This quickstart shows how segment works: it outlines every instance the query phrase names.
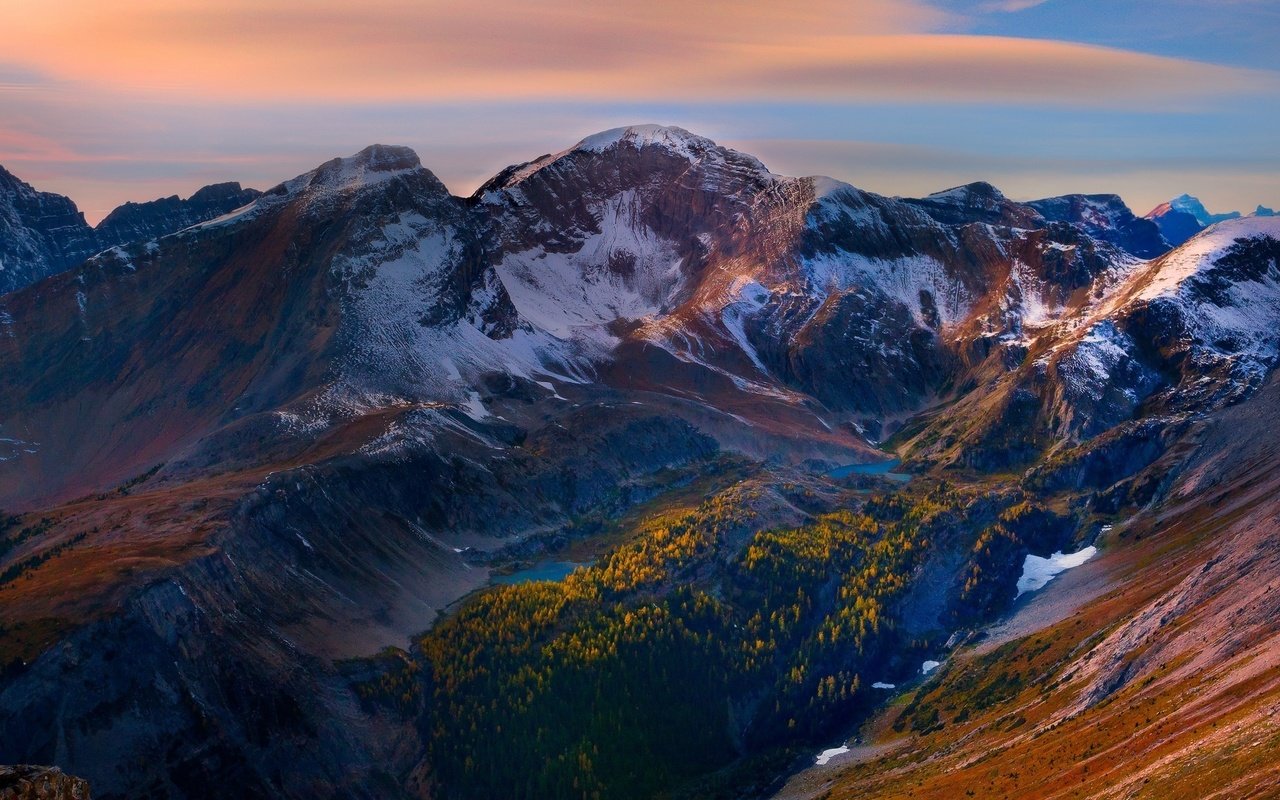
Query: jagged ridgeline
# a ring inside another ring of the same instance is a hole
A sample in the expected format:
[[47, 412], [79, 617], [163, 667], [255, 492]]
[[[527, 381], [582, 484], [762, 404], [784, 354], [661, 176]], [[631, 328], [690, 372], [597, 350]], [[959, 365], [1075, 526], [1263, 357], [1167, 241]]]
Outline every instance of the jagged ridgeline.
[[[248, 197], [231, 186], [116, 212], [109, 246], [64, 203], [21, 184], [4, 196], [25, 278], [0, 299], [0, 719], [0, 762], [56, 764], [91, 781], [96, 796], [485, 797], [741, 796], [764, 792], [865, 721], [906, 741], [938, 741], [971, 718], [926, 695], [935, 682], [956, 680], [986, 626], [1026, 601], [1025, 559], [1100, 549], [1083, 569], [1112, 592], [1074, 638], [1055, 677], [1104, 674], [1071, 707], [1083, 718], [1143, 674], [1091, 658], [1077, 674], [1063, 666], [1143, 611], [1158, 586], [1213, 559], [1194, 539], [1159, 581], [1124, 570], [1168, 555], [1149, 548], [1163, 520], [1198, 512], [1203, 531], [1264, 511], [1276, 495], [1236, 474], [1271, 475], [1266, 418], [1280, 339], [1280, 220], [1259, 215], [1218, 221], [1174, 249], [1157, 221], [1137, 217], [1114, 195], [1072, 195], [1020, 204], [981, 182], [914, 199], [883, 197], [828, 178], [776, 176], [756, 159], [677, 128], [638, 126], [597, 134], [564, 151], [505, 169], [468, 198], [454, 197], [408, 148], [376, 145]], [[1044, 686], [1001, 659], [1028, 652], [1014, 645], [994, 658], [1008, 679], [986, 692], [973, 720]]]
[[222, 183], [201, 188], [185, 200], [173, 196], [142, 203], [127, 203], [111, 212], [95, 227], [91, 227], [71, 199], [56, 194], [38, 191], [0, 167], [0, 294], [16, 290], [77, 265], [93, 254], [117, 245], [153, 239], [219, 216], [253, 201], [260, 193], [255, 190], [242, 188], [239, 183]]

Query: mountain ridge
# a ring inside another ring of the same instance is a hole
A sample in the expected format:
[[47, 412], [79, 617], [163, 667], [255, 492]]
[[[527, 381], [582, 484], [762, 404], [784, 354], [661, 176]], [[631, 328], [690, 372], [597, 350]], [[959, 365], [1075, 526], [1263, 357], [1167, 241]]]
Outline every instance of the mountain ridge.
[[1249, 214], [1234, 211], [1218, 214], [1211, 214], [1198, 198], [1185, 193], [1158, 206], [1146, 214], [1144, 218], [1155, 222], [1168, 242], [1175, 246], [1180, 245], [1200, 231], [1216, 223], [1248, 216], [1256, 217], [1275, 216], [1276, 211], [1260, 204]]
[[[723, 686], [724, 730], [692, 726], [689, 750], [717, 769], [782, 748], [806, 747], [877, 705], [871, 670], [908, 675], [1014, 604], [1020, 558], [1089, 543], [1113, 520], [1159, 506], [1203, 423], [1261, 397], [1278, 361], [1280, 219], [1221, 222], [1180, 247], [1145, 260], [1129, 250], [1134, 216], [1110, 195], [1015, 203], [988, 184], [972, 184], [917, 200], [883, 197], [827, 178], [775, 176], [757, 160], [678, 129], [645, 126], [604, 132], [562, 152], [505, 169], [469, 198], [454, 197], [408, 148], [376, 145], [283, 182], [230, 212], [155, 239], [123, 244], [0, 300], [0, 450], [1, 562], [8, 684], [0, 689], [0, 751], [44, 764], [60, 752], [106, 796], [127, 796], [145, 785], [193, 798], [232, 786], [206, 780], [229, 762], [237, 791], [295, 796], [415, 796], [426, 782], [470, 769], [435, 732], [455, 707], [474, 709], [479, 732], [495, 704], [449, 658], [523, 640], [456, 615], [498, 570], [585, 548], [572, 591], [604, 592], [597, 616], [624, 631], [637, 620], [680, 619], [669, 640], [683, 647], [724, 640], [723, 665], [746, 653], [752, 666]], [[606, 642], [590, 658], [607, 658], [611, 635], [557, 616], [582, 601], [540, 584], [475, 595], [475, 602], [511, 601], [579, 642]], [[809, 617], [767, 593], [806, 569]], [[647, 750], [593, 743], [628, 764], [663, 750], [647, 728], [634, 731]], [[833, 468], [895, 460], [899, 477], [833, 476]], [[542, 766], [584, 762], [538, 752], [532, 734], [510, 755]], [[457, 679], [457, 705], [432, 706], [435, 673]], [[557, 652], [564, 642], [533, 639], [521, 658]], [[508, 697], [540, 696], [557, 682], [537, 680]], [[837, 555], [787, 549], [828, 541]], [[798, 680], [786, 665], [814, 653]], [[646, 640], [622, 640], [646, 662]]]
[[142, 203], [128, 202], [114, 209], [95, 226], [90, 226], [71, 199], [56, 194], [38, 191], [0, 166], [0, 271], [0, 296], [75, 266], [93, 254], [117, 246], [168, 234], [225, 213], [254, 199], [259, 193], [234, 182], [214, 184], [203, 187], [184, 200], [175, 195]]

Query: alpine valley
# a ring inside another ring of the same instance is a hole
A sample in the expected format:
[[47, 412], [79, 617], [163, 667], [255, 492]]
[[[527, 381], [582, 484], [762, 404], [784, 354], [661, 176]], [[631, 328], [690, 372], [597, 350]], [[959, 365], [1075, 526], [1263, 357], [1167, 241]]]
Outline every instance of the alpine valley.
[[0, 519], [0, 764], [53, 764], [88, 781], [96, 798], [646, 798], [1265, 797], [1280, 781], [1280, 217], [1212, 214], [1185, 195], [1140, 218], [1116, 195], [1074, 195], [1017, 203], [983, 182], [910, 199], [880, 196], [828, 178], [792, 178], [680, 128], [636, 126], [598, 133], [562, 152], [506, 168], [468, 198], [454, 197], [408, 148], [376, 145], [259, 193], [232, 183], [118, 210], [91, 228], [71, 203], [0, 172]]

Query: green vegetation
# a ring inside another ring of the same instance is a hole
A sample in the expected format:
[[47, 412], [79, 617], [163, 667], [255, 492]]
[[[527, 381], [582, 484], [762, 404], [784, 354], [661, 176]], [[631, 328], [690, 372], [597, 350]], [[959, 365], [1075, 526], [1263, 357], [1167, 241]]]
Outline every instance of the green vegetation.
[[116, 490], [119, 495], [129, 495], [132, 489], [140, 485], [156, 475], [164, 465], [163, 462], [153, 466], [149, 469], [125, 481], [118, 486]]
[[8, 583], [26, 574], [30, 573], [46, 562], [56, 557], [85, 539], [88, 534], [81, 532], [67, 540], [12, 564], [0, 572], [0, 585]]
[[[937, 484], [870, 500], [859, 508], [819, 514], [797, 528], [761, 529], [756, 509], [766, 493], [788, 491], [745, 480], [692, 508], [650, 516], [633, 536], [591, 567], [581, 568], [562, 581], [504, 585], [481, 593], [417, 642], [412, 654], [386, 652], [354, 683], [365, 702], [416, 720], [428, 747], [427, 760], [444, 797], [644, 798], [667, 795], [698, 784], [698, 795], [711, 794], [705, 777], [826, 740], [870, 711], [880, 697], [870, 686], [890, 663], [915, 663], [928, 641], [907, 641], [894, 624], [898, 608], [938, 536], [981, 554], [991, 543], [977, 544], [971, 531], [1014, 525], [1025, 508], [998, 524], [995, 516], [1013, 502], [977, 498]], [[970, 590], [986, 589], [987, 574], [979, 569]]]
[[1044, 550], [1047, 542], [1059, 542], [1075, 525], [1074, 519], [1059, 516], [1024, 500], [1002, 510], [994, 523], [982, 529], [970, 550], [957, 600], [952, 609], [953, 621], [960, 626], [978, 624], [993, 612], [1003, 610], [1012, 600], [1012, 583], [1001, 578], [1009, 574], [1009, 566], [1021, 564], [1023, 555], [1034, 546]]

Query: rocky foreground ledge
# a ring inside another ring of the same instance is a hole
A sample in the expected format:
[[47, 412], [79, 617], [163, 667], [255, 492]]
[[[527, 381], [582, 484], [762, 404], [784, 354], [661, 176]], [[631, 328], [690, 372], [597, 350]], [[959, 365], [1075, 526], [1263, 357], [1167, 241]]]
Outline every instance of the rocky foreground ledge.
[[22, 765], [15, 766], [0, 766], [0, 800], [88, 800], [91, 796], [88, 782], [80, 778], [66, 775], [57, 767]]

